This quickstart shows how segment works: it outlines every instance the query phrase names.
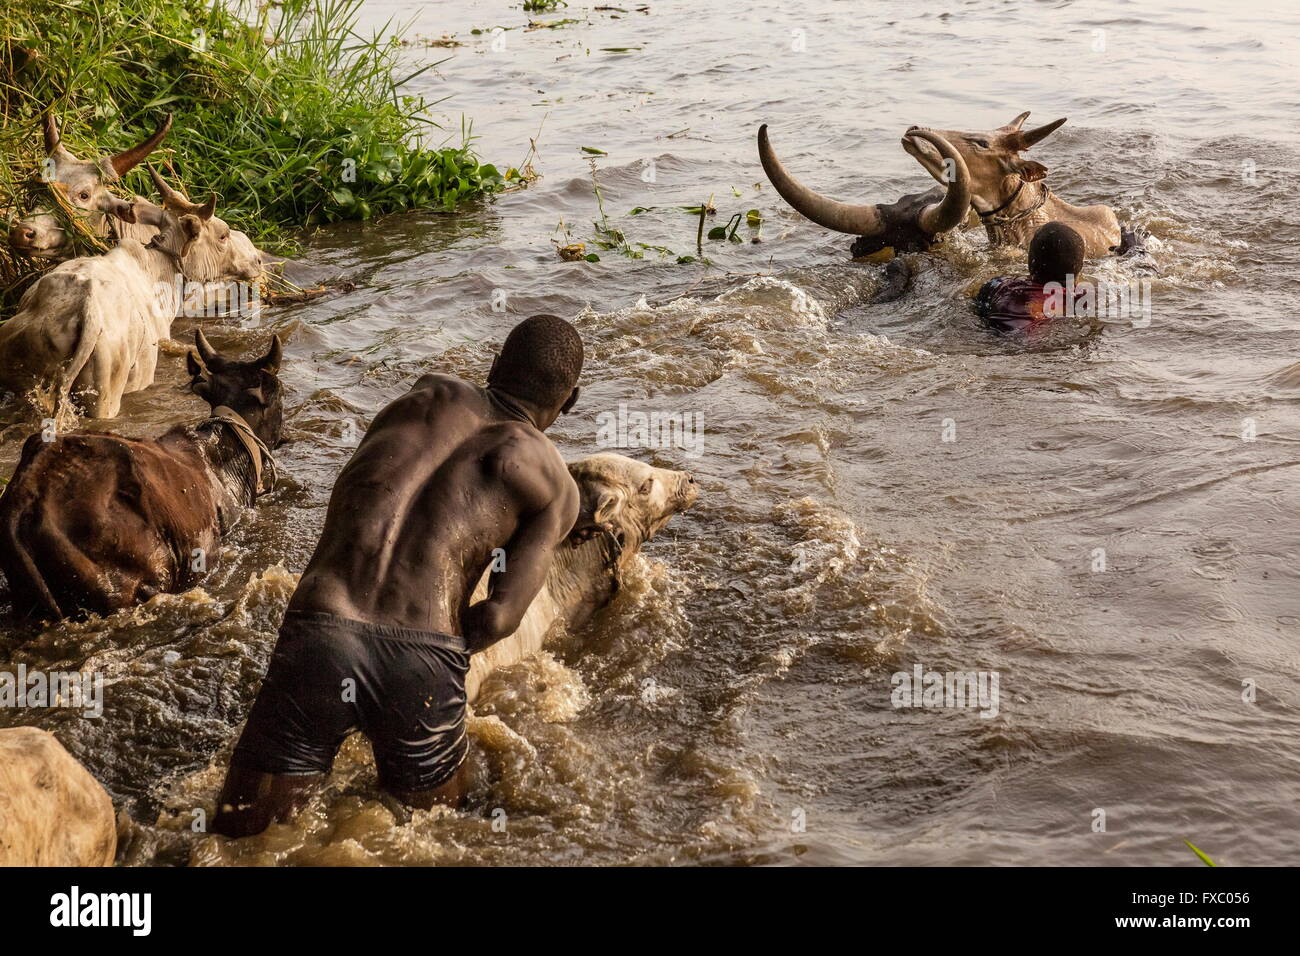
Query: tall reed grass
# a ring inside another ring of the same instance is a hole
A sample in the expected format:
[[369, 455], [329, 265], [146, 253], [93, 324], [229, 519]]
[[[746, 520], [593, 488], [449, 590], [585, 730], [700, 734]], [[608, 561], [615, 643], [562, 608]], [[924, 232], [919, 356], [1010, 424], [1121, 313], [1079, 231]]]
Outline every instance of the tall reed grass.
[[[66, 146], [85, 159], [114, 152], [142, 139], [167, 112], [175, 115], [173, 130], [156, 157], [168, 161], [192, 197], [216, 191], [221, 215], [262, 244], [283, 247], [287, 227], [371, 217], [419, 207], [448, 210], [501, 189], [517, 172], [503, 173], [476, 158], [468, 126], [454, 132], [454, 143], [427, 118], [430, 102], [406, 90], [423, 69], [404, 77], [400, 72], [400, 31], [391, 23], [368, 35], [357, 26], [362, 0], [282, 0], [276, 4], [236, 0], [3, 0], [0, 4], [0, 209], [14, 204], [35, 174], [41, 157], [39, 118], [49, 108], [62, 120]], [[148, 180], [138, 168], [122, 186], [150, 195]]]

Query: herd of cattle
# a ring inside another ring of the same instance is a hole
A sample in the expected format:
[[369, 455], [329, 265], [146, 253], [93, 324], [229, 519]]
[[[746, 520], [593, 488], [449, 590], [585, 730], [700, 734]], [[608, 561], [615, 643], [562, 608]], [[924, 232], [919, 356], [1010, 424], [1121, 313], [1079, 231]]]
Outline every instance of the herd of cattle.
[[[108, 188], [161, 144], [170, 127], [170, 116], [153, 135], [128, 151], [93, 162], [79, 160], [64, 147], [54, 118], [45, 119], [46, 176], [88, 228], [112, 244], [102, 255], [74, 256], [72, 238], [53, 209], [38, 206], [10, 216], [9, 247], [24, 255], [60, 260], [24, 293], [15, 316], [0, 324], [0, 394], [12, 392], [0, 415], [53, 415], [23, 446], [20, 461], [0, 496], [0, 566], [16, 618], [40, 622], [86, 613], [104, 614], [196, 586], [216, 565], [222, 536], [277, 482], [274, 450], [283, 440], [282, 343], [273, 335], [267, 353], [247, 362], [219, 354], [196, 327], [194, 350], [185, 354], [190, 390], [210, 406], [210, 414], [151, 439], [133, 439], [109, 432], [63, 429], [64, 411], [105, 420], [119, 415], [123, 394], [147, 388], [154, 382], [160, 347], [198, 289], [203, 302], [226, 283], [259, 283], [272, 260], [215, 215], [215, 199], [196, 205], [149, 167], [163, 202], [121, 199]], [[656, 488], [677, 488], [684, 475], [607, 452], [569, 463], [586, 510], [601, 517], [604, 535], [575, 535], [558, 554], [545, 583], [515, 634], [473, 658], [466, 688], [471, 702], [491, 670], [517, 662], [536, 651], [559, 624], [580, 627], [612, 599], [630, 559], [676, 513], [694, 502], [635, 493], [657, 475]], [[47, 733], [27, 726], [0, 730], [0, 865], [105, 865], [114, 861], [117, 825], [111, 800], [100, 784]]]
[[[45, 179], [85, 228], [112, 244], [104, 254], [75, 256], [70, 232], [48, 205], [10, 214], [9, 248], [22, 255], [61, 260], [26, 291], [14, 316], [0, 325], [0, 389], [16, 399], [3, 409], [39, 410], [54, 417], [26, 440], [18, 466], [0, 496], [0, 563], [14, 612], [20, 619], [49, 620], [86, 612], [103, 614], [196, 586], [214, 566], [223, 534], [277, 481], [273, 451], [283, 439], [282, 344], [276, 335], [264, 355], [247, 362], [219, 354], [196, 327], [195, 350], [185, 354], [190, 390], [210, 406], [209, 415], [152, 439], [131, 439], [108, 432], [62, 430], [64, 410], [104, 420], [119, 415], [123, 394], [149, 388], [174, 320], [230, 284], [260, 284], [273, 260], [215, 215], [215, 197], [197, 205], [148, 167], [163, 202], [119, 198], [109, 187], [148, 157], [169, 133], [171, 118], [130, 150], [94, 161], [81, 161], [63, 146], [58, 125], [50, 116], [44, 121]], [[911, 128], [902, 145], [941, 186], [888, 204], [848, 205], [820, 196], [791, 177], [775, 157], [764, 126], [759, 132], [759, 157], [776, 190], [802, 215], [828, 228], [855, 235], [854, 255], [927, 250], [976, 212], [994, 244], [1025, 245], [1039, 224], [1062, 220], [1080, 231], [1091, 258], [1113, 250], [1122, 238], [1115, 214], [1106, 206], [1075, 207], [1057, 198], [1042, 182], [1046, 168], [1019, 155], [1065, 122], [1023, 131], [1026, 112], [998, 130], [975, 132]], [[471, 701], [489, 672], [535, 652], [558, 621], [578, 627], [611, 600], [626, 562], [688, 502], [634, 495], [658, 469], [619, 455], [598, 453], [570, 464], [586, 510], [601, 513], [607, 535], [572, 536], [516, 634], [474, 658], [467, 686]], [[111, 800], [52, 736], [28, 727], [0, 731], [0, 863], [104, 864], [113, 860], [116, 828]], [[657, 488], [678, 487], [683, 473], [661, 473]]]
[[130, 150], [95, 161], [80, 160], [64, 147], [55, 118], [47, 116], [44, 127], [47, 158], [42, 179], [58, 189], [91, 230], [117, 243], [105, 254], [69, 258], [73, 240], [52, 209], [39, 206], [26, 212], [9, 230], [10, 249], [22, 255], [65, 260], [40, 277], [21, 299], [17, 314], [0, 325], [0, 387], [27, 403], [52, 402], [54, 412], [71, 399], [92, 418], [116, 418], [123, 395], [153, 384], [160, 341], [167, 340], [176, 314], [195, 305], [194, 289], [205, 297], [231, 283], [257, 283], [263, 279], [265, 258], [244, 233], [232, 229], [215, 214], [215, 197], [199, 205], [168, 185], [152, 166], [148, 170], [162, 197], [162, 206], [137, 195], [130, 203], [111, 192], [108, 186], [144, 160], [166, 135], [172, 121], [169, 116], [154, 135]]

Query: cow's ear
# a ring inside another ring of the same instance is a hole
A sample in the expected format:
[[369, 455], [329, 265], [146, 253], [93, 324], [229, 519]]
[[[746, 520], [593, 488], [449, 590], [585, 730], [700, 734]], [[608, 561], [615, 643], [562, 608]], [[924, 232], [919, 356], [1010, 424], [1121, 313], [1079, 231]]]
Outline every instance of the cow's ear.
[[135, 223], [137, 219], [133, 204], [105, 192], [96, 204], [100, 211], [113, 216], [127, 223]]
[[191, 214], [186, 214], [180, 218], [180, 222], [181, 230], [186, 242], [192, 242], [200, 236], [203, 226], [203, 222], [198, 216]]
[[146, 201], [132, 203], [132, 214], [134, 218], [128, 221], [161, 228], [164, 222], [164, 211], [159, 207]]
[[202, 377], [204, 370], [202, 365], [193, 351], [187, 351], [186, 356], [186, 366], [188, 374], [193, 378], [198, 378]]
[[1024, 111], [1004, 127], [1005, 129], [1016, 130], [1020, 130], [1030, 114], [1030, 111]]
[[615, 518], [622, 507], [624, 496], [622, 491], [602, 486], [593, 499], [591, 511], [594, 522], [599, 525], [606, 525]]
[[593, 491], [583, 487], [582, 505], [570, 535], [574, 548], [596, 536], [604, 529], [609, 529], [610, 522], [617, 516], [624, 498], [623, 493], [602, 484], [593, 486]]

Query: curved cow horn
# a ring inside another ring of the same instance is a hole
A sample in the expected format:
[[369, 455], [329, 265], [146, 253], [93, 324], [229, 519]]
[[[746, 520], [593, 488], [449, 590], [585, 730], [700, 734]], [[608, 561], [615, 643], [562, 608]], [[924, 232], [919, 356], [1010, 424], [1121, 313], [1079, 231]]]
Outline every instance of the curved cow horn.
[[165, 203], [180, 198], [184, 199], [165, 181], [152, 164], [146, 164], [146, 168], [152, 180], [162, 196]]
[[877, 204], [861, 205], [842, 203], [820, 195], [804, 186], [787, 173], [772, 149], [767, 134], [767, 127], [764, 123], [758, 131], [758, 144], [760, 159], [768, 179], [786, 202], [804, 217], [826, 228], [845, 233], [867, 237], [876, 236], [884, 233], [885, 225]]
[[178, 190], [174, 189], [168, 184], [151, 164], [147, 164], [147, 169], [153, 182], [163, 198], [163, 207], [175, 212], [190, 213], [197, 213], [197, 207], [185, 195]]
[[1019, 134], [1018, 149], [1024, 150], [1029, 148], [1053, 132], [1066, 122], [1068, 118], [1062, 118], [1042, 126]]
[[57, 121], [52, 112], [47, 112], [44, 117], [43, 128], [44, 145], [47, 155], [53, 153], [61, 145], [61, 137]]
[[1020, 130], [1030, 114], [1030, 111], [1023, 111], [1004, 128], [1014, 130]]
[[257, 363], [263, 370], [273, 375], [278, 373], [282, 359], [282, 342], [277, 333], [273, 338], [268, 352]]
[[946, 162], [950, 162], [955, 177], [948, 183], [944, 199], [940, 202], [931, 204], [923, 208], [918, 215], [918, 225], [926, 232], [932, 235], [947, 231], [962, 223], [968, 214], [972, 195], [969, 171], [960, 153], [944, 138], [927, 130], [917, 130], [909, 135], [926, 140], [938, 150]]
[[124, 175], [136, 166], [155, 150], [168, 133], [172, 125], [173, 118], [172, 114], [168, 114], [159, 125], [155, 133], [135, 146], [110, 157], [108, 162], [119, 177]]
[[43, 128], [43, 136], [47, 157], [54, 157], [58, 156], [68, 160], [75, 160], [71, 153], [62, 145], [61, 134], [57, 120], [52, 112], [48, 112], [44, 115]]
[[208, 341], [201, 328], [195, 328], [195, 342], [198, 354], [204, 365], [211, 369], [222, 361], [220, 356], [213, 348]]
[[215, 212], [216, 200], [216, 194], [212, 193], [207, 201], [200, 206], [195, 206], [192, 212], [204, 221], [211, 219]]

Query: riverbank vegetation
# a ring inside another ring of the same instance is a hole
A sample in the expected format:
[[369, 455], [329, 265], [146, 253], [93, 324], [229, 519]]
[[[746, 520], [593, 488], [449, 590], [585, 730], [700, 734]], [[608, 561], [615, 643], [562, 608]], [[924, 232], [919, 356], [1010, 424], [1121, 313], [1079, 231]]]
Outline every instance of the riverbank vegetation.
[[[174, 115], [173, 129], [152, 160], [166, 165], [193, 197], [217, 193], [219, 214], [265, 247], [284, 248], [291, 228], [420, 208], [449, 210], [502, 189], [520, 175], [481, 162], [473, 151], [469, 125], [448, 133], [430, 123], [426, 99], [409, 91], [409, 83], [430, 67], [403, 76], [401, 31], [391, 24], [371, 35], [357, 25], [362, 0], [283, 0], [275, 4], [238, 0], [25, 0], [0, 7], [0, 152], [0, 209], [22, 205], [44, 157], [38, 124], [47, 109], [61, 120], [65, 145], [81, 158], [102, 157], [141, 140], [168, 112]], [[128, 175], [121, 191], [153, 194], [142, 166]]]

